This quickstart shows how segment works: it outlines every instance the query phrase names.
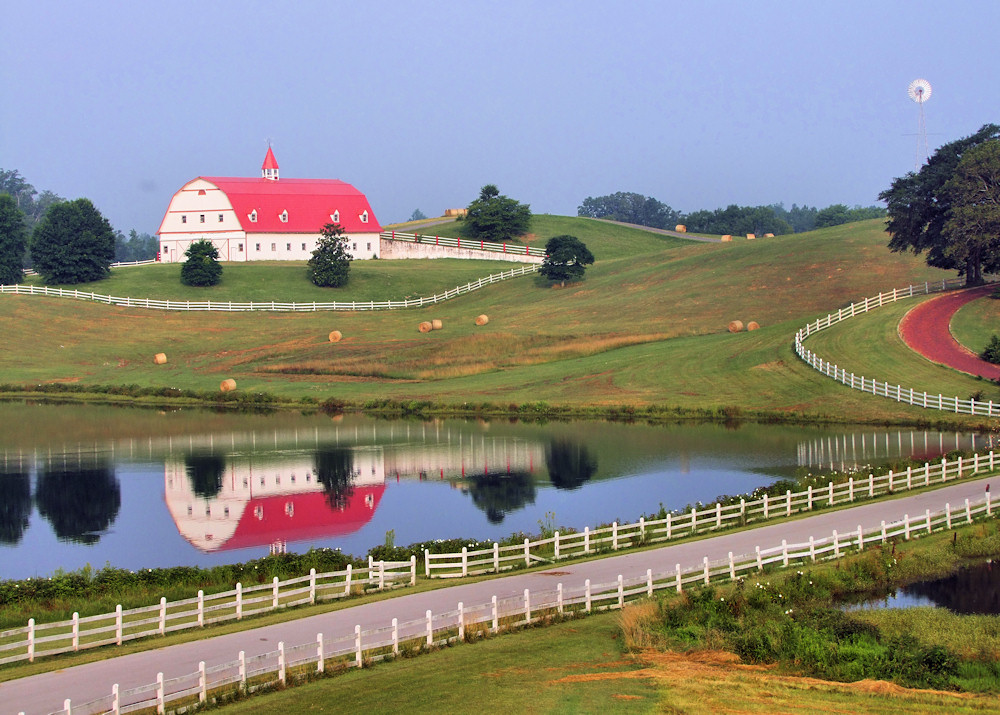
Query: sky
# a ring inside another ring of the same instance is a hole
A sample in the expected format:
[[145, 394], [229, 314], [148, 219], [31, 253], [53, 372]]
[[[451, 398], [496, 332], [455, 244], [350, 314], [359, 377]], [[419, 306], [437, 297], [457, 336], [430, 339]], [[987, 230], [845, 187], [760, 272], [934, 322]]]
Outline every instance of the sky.
[[920, 107], [906, 96], [909, 82], [924, 77], [934, 88], [924, 110], [929, 149], [1000, 121], [999, 1], [944, 2], [782, 2], [552, 1], [292, 2], [126, 2], [8, 2], [0, 20], [0, 169], [15, 170], [38, 190], [91, 200], [117, 230], [155, 233], [173, 193], [196, 176], [258, 176], [269, 141], [285, 178], [342, 179], [366, 194], [380, 223], [406, 221], [417, 208], [430, 217], [468, 204], [488, 182], [538, 213], [573, 215], [584, 198], [622, 191], [642, 193], [684, 212], [736, 204], [872, 205], [892, 180], [916, 166]]

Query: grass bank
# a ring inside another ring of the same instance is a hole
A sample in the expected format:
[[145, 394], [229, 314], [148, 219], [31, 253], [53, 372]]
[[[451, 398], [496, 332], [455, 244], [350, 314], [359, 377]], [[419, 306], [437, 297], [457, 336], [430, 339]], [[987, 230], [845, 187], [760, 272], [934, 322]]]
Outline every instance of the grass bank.
[[950, 327], [952, 334], [959, 343], [976, 353], [980, 354], [986, 347], [994, 334], [1000, 334], [1000, 299], [987, 298], [967, 304], [958, 310], [952, 319]]

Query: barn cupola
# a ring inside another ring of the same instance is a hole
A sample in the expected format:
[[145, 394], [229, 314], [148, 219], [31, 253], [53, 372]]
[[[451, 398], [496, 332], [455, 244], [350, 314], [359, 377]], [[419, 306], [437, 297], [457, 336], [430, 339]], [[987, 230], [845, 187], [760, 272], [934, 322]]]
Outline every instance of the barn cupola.
[[270, 146], [269, 145], [265, 159], [262, 166], [262, 178], [277, 181], [279, 177], [278, 164]]

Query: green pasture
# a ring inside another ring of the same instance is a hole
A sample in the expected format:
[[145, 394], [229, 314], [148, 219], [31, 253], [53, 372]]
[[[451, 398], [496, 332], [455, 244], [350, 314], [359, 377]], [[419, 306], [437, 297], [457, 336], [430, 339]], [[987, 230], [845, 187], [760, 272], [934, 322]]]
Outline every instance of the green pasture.
[[[0, 381], [7, 383], [65, 382], [84, 385], [129, 384], [199, 390], [216, 390], [221, 379], [234, 378], [242, 391], [263, 391], [287, 398], [340, 399], [359, 404], [376, 397], [450, 404], [543, 402], [555, 406], [656, 406], [690, 409], [724, 409], [731, 414], [779, 414], [821, 419], [933, 421], [941, 416], [850, 391], [808, 368], [791, 351], [792, 334], [805, 322], [877, 291], [951, 276], [926, 266], [920, 257], [888, 252], [882, 222], [870, 221], [795, 235], [729, 243], [699, 243], [587, 219], [536, 215], [531, 242], [568, 232], [581, 237], [598, 258], [583, 280], [560, 289], [537, 275], [508, 280], [429, 308], [377, 312], [255, 313], [171, 312], [115, 307], [65, 299], [19, 296], [0, 296], [0, 324], [12, 348], [0, 353]], [[118, 268], [111, 278], [80, 289], [133, 297], [228, 300], [377, 300], [434, 294], [511, 266], [503, 263], [453, 260], [355, 261], [349, 286], [336, 290], [314, 288], [306, 281], [302, 264], [227, 264], [223, 286], [187, 289], [179, 283], [179, 265]], [[874, 336], [865, 316], [810, 339], [810, 347], [821, 352], [828, 341], [852, 370], [962, 396], [990, 388], [883, 344], [899, 316], [880, 311]], [[727, 324], [734, 320], [759, 322], [761, 330], [729, 334]], [[440, 318], [444, 329], [419, 334], [418, 323]], [[336, 344], [327, 340], [331, 330], [340, 330], [345, 338]], [[167, 353], [167, 365], [152, 365], [153, 354]], [[476, 327], [474, 317], [485, 312], [491, 320]], [[442, 233], [461, 229], [459, 223], [441, 226]]]
[[1000, 335], [1000, 299], [987, 298], [974, 301], [960, 308], [953, 317], [950, 326], [952, 334], [958, 342], [978, 354], [982, 352], [989, 343], [993, 335]]

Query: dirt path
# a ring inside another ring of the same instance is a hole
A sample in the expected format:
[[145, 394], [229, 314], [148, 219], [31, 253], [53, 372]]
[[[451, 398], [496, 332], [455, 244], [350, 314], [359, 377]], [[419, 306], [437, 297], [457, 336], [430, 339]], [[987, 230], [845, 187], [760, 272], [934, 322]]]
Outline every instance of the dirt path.
[[1000, 379], [1000, 366], [987, 362], [955, 340], [950, 331], [950, 321], [955, 312], [964, 305], [985, 296], [995, 288], [989, 285], [972, 289], [949, 293], [924, 302], [910, 310], [900, 322], [899, 334], [908, 347], [932, 361], [966, 373], [990, 379]]

